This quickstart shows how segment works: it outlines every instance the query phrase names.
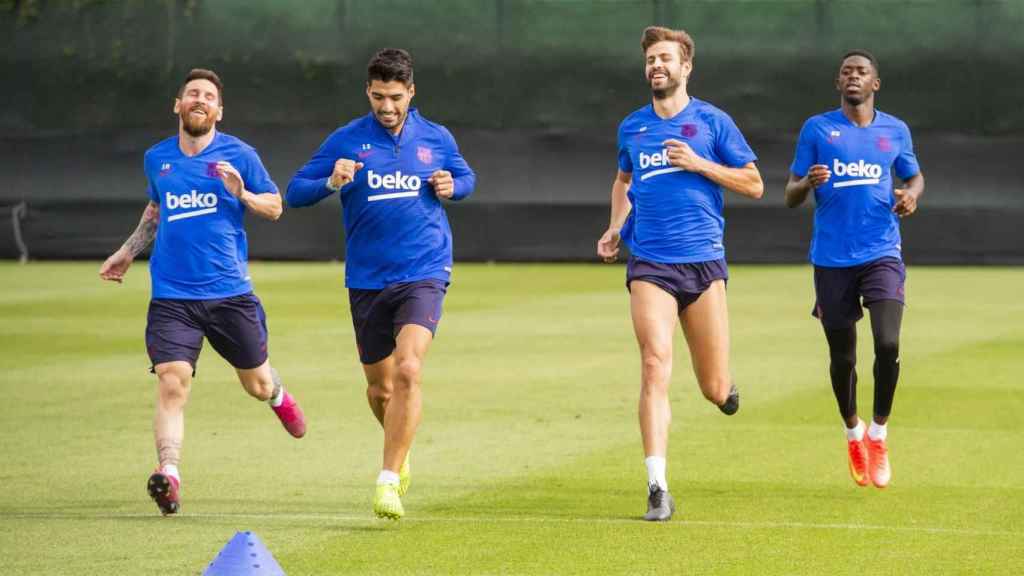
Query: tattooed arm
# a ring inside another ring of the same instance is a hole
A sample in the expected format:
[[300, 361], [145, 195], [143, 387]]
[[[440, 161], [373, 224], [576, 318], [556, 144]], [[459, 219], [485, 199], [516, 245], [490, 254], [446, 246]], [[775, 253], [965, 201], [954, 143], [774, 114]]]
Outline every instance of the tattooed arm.
[[119, 249], [104, 262], [99, 272], [101, 279], [114, 281], [120, 283], [135, 257], [151, 243], [155, 236], [159, 220], [159, 205], [151, 201], [146, 207], [136, 229]]

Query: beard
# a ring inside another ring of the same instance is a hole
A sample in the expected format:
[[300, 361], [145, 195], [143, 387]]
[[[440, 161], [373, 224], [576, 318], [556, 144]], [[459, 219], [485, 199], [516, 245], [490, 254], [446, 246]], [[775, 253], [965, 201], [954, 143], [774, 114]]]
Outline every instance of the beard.
[[654, 88], [652, 79], [648, 78], [649, 85], [651, 85], [651, 89], [654, 99], [659, 100], [667, 99], [675, 95], [681, 84], [677, 79], [668, 76], [663, 86], [658, 88]]
[[[216, 118], [210, 113], [209, 109], [196, 104], [188, 110], [183, 110], [179, 113], [182, 123], [182, 127], [189, 136], [196, 138], [206, 135], [211, 131], [216, 122]], [[206, 117], [202, 119], [194, 119], [191, 114], [192, 110], [200, 109], [206, 112]]]

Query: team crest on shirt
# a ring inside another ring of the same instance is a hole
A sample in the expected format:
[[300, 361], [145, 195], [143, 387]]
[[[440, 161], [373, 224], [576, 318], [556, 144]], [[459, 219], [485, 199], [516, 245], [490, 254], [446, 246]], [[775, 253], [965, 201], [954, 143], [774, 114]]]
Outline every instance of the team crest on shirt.
[[369, 156], [372, 152], [372, 145], [368, 143], [361, 144], [361, 148], [357, 155], [358, 159], [363, 159]]
[[892, 149], [892, 143], [890, 139], [886, 136], [879, 136], [876, 143], [878, 149], [883, 152], [890, 152]]
[[697, 135], [698, 129], [696, 124], [687, 123], [682, 125], [681, 132], [682, 137], [689, 139]]
[[429, 148], [421, 146], [417, 146], [417, 157], [421, 163], [428, 164], [432, 163], [433, 159], [432, 150]]
[[840, 137], [840, 131], [836, 130], [831, 130], [829, 136], [826, 141], [831, 144], [832, 143]]
[[165, 176], [171, 172], [172, 165], [169, 163], [162, 163], [160, 171], [158, 175], [159, 177]]

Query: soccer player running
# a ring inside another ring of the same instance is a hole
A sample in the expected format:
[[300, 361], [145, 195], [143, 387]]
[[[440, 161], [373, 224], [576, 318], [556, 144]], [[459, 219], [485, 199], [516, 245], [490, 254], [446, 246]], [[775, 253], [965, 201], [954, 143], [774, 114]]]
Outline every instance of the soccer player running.
[[144, 168], [148, 182], [149, 201], [138, 226], [123, 245], [101, 265], [100, 278], [121, 283], [134, 258], [156, 237], [150, 260], [152, 294], [147, 319], [146, 346], [158, 384], [154, 432], [159, 464], [146, 486], [164, 516], [178, 512], [181, 480], [179, 468], [184, 431], [184, 411], [204, 336], [218, 353], [234, 367], [245, 392], [262, 401], [267, 401], [288, 432], [297, 439], [306, 433], [303, 413], [268, 361], [266, 317], [259, 299], [254, 295], [247, 267], [247, 242], [242, 220], [247, 212], [275, 221], [282, 213], [282, 200], [255, 150], [237, 138], [218, 131], [215, 124], [223, 118], [223, 83], [213, 71], [195, 68], [189, 72], [172, 107], [179, 120], [179, 133], [158, 143], [145, 153]]
[[[854, 481], [861, 486], [871, 483], [880, 489], [890, 484], [891, 472], [886, 441], [887, 428], [899, 372], [899, 338], [904, 302], [905, 275], [898, 219], [913, 214], [925, 186], [906, 123], [875, 108], [874, 98], [881, 85], [876, 58], [865, 50], [852, 50], [843, 56], [835, 83], [840, 96], [840, 108], [811, 117], [802, 126], [785, 191], [786, 206], [798, 207], [813, 189], [816, 203], [810, 259], [814, 266], [816, 301], [812, 314], [821, 320], [829, 348], [831, 382], [846, 429], [849, 469]], [[858, 416], [856, 398], [856, 323], [863, 315], [862, 304], [869, 309], [875, 350], [873, 419], [865, 434], [865, 425]], [[892, 173], [903, 182], [894, 190]]]
[[412, 57], [402, 49], [384, 49], [375, 54], [368, 63], [366, 91], [371, 112], [334, 131], [290, 182], [285, 197], [290, 206], [310, 206], [337, 192], [340, 196], [347, 244], [345, 276], [359, 357], [365, 374], [369, 407], [384, 430], [383, 463], [377, 480], [373, 509], [378, 517], [397, 520], [405, 514], [401, 499], [410, 483], [409, 452], [421, 415], [421, 369], [438, 324], [452, 268], [452, 236], [441, 199], [460, 200], [472, 194], [476, 177], [461, 155], [453, 137], [445, 127], [427, 120], [409, 105], [415, 94]]
[[728, 274], [723, 245], [722, 187], [754, 199], [763, 196], [763, 185], [753, 152], [731, 118], [725, 112], [688, 94], [686, 85], [693, 68], [694, 42], [685, 31], [649, 26], [642, 35], [646, 79], [653, 93], [653, 103], [632, 113], [621, 124], [618, 131], [618, 173], [612, 185], [610, 225], [597, 244], [597, 254], [608, 262], [615, 261], [622, 241], [632, 252], [627, 264], [626, 285], [630, 293], [631, 316], [642, 359], [639, 419], [648, 476], [648, 509], [644, 520], [668, 521], [676, 509], [666, 479], [666, 460], [671, 412], [668, 391], [672, 372], [674, 330], [679, 321], [686, 337], [696, 378], [704, 396], [729, 416], [739, 409], [739, 397], [729, 369], [729, 336], [726, 288]]

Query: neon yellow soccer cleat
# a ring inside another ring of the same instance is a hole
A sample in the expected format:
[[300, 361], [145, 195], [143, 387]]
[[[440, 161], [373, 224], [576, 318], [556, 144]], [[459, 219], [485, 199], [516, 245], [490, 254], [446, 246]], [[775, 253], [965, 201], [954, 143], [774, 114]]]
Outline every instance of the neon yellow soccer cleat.
[[404, 509], [399, 494], [399, 486], [394, 484], [381, 484], [376, 486], [376, 490], [374, 502], [374, 512], [377, 517], [398, 520], [404, 515]]

